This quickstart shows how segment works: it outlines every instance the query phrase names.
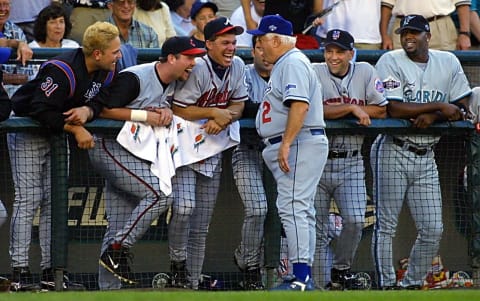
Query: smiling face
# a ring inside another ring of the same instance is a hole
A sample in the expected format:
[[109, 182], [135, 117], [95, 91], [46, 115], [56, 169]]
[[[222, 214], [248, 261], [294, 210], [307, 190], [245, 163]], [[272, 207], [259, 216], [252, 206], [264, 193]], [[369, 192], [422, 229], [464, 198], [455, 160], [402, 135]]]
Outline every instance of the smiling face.
[[415, 61], [421, 62], [425, 62], [425, 60], [428, 56], [428, 42], [431, 36], [430, 32], [423, 32], [415, 30], [409, 29], [405, 29], [401, 31], [400, 38], [401, 43], [402, 47], [407, 54], [409, 58]]
[[229, 67], [232, 63], [236, 48], [236, 35], [232, 33], [228, 33], [217, 36], [214, 41], [208, 40], [206, 42], [206, 46], [208, 50], [208, 55], [217, 63], [224, 67]]
[[126, 23], [131, 22], [135, 8], [136, 2], [135, 0], [114, 0], [108, 4], [112, 12], [112, 15], [116, 22], [122, 22]]
[[180, 54], [176, 56], [175, 57], [175, 66], [176, 74], [175, 74], [177, 79], [183, 81], [187, 80], [189, 76], [192, 71], [192, 69], [195, 65], [195, 57], [197, 56], [189, 55], [184, 55]]
[[331, 45], [326, 46], [324, 53], [324, 58], [330, 72], [334, 75], [341, 77], [345, 75], [348, 71], [349, 67], [349, 63], [353, 57], [353, 50], [347, 50], [343, 49], [338, 46], [331, 44]]
[[216, 18], [215, 12], [209, 7], [204, 7], [200, 9], [200, 10], [196, 15], [194, 19], [192, 19], [192, 24], [197, 27], [198, 30], [202, 33], [204, 32], [204, 28], [207, 23], [212, 20]]
[[122, 55], [120, 50], [121, 42], [119, 37], [117, 37], [110, 42], [109, 47], [104, 50], [95, 50], [94, 53], [96, 61], [97, 67], [98, 70], [115, 71], [117, 60], [121, 59]]
[[10, 14], [10, 1], [4, 0], [0, 0], [0, 27], [2, 30], [5, 23], [6, 23], [9, 18]]

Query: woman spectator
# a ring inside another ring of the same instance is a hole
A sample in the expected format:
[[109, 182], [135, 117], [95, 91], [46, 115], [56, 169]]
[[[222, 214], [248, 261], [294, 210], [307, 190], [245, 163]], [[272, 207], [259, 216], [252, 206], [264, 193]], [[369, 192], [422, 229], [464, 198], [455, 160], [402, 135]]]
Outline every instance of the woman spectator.
[[137, 0], [137, 9], [135, 10], [134, 17], [137, 20], [145, 24], [150, 26], [154, 29], [158, 36], [158, 40], [160, 47], [167, 38], [177, 35], [174, 29], [170, 15], [169, 8], [167, 4], [159, 0]]

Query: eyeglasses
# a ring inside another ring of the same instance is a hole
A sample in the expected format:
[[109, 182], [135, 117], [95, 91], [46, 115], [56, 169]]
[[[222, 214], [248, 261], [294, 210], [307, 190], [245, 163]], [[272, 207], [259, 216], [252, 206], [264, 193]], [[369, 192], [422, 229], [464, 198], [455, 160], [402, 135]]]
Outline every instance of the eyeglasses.
[[136, 4], [136, 0], [113, 0], [113, 2], [122, 6], [122, 5], [129, 4], [127, 5], [132, 6]]

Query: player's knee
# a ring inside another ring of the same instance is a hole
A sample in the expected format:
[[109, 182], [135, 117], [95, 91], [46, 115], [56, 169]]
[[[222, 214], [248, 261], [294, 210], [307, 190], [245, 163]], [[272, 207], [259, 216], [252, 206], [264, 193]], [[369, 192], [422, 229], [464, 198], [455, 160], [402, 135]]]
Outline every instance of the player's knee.
[[178, 200], [174, 200], [172, 205], [173, 209], [173, 214], [179, 216], [191, 216], [194, 210], [195, 206], [195, 202], [183, 200], [180, 203]]
[[443, 224], [439, 223], [440, 224], [433, 225], [419, 231], [419, 236], [422, 240], [432, 242], [434, 243], [439, 241], [441, 239], [443, 232]]
[[259, 218], [263, 218], [266, 216], [268, 208], [267, 209], [266, 201], [265, 204], [259, 204], [257, 203], [253, 206], [249, 206], [245, 207], [245, 216], [248, 217]]

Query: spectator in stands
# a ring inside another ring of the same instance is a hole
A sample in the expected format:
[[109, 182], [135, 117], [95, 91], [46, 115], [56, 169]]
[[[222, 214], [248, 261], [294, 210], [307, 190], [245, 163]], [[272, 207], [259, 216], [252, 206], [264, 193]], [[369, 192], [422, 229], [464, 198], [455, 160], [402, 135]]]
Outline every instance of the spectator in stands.
[[158, 0], [137, 0], [137, 7], [134, 13], [133, 18], [153, 28], [157, 35], [158, 39], [159, 47], [161, 46], [166, 39], [170, 37], [175, 36], [175, 30], [172, 23], [168, 6], [162, 1]]
[[28, 0], [15, 0], [11, 9], [10, 16], [10, 20], [22, 29], [25, 34], [29, 43], [34, 39], [34, 24], [38, 14], [43, 8], [55, 2], [61, 3], [64, 1], [54, 0], [34, 0], [36, 1]]
[[[212, 0], [212, 2], [216, 4], [219, 9], [218, 13], [216, 13], [220, 16], [223, 16], [229, 18], [231, 17], [233, 11], [240, 5], [240, 1], [238, 0]], [[237, 23], [232, 23], [235, 24]]]
[[[381, 38], [379, 25], [381, 16], [380, 14], [381, 0], [371, 0], [369, 1], [343, 1], [333, 9], [331, 13], [322, 18], [324, 23], [316, 28], [316, 34], [321, 40], [325, 39], [327, 32], [332, 29], [341, 29], [349, 32], [355, 38], [355, 49], [369, 49], [376, 50], [381, 49]], [[323, 0], [323, 10], [338, 1], [333, 0]]]
[[51, 4], [40, 11], [34, 25], [34, 40], [28, 44], [32, 48], [39, 48], [43, 47], [52, 48], [77, 48], [81, 46], [75, 41], [66, 38], [69, 34], [72, 28], [72, 26], [68, 14], [62, 6], [58, 4]]
[[[27, 43], [27, 39], [21, 28], [19, 27], [9, 20], [11, 3], [10, 5], [10, 0], [0, 0], [0, 47], [8, 47], [17, 49], [17, 59], [21, 62], [22, 66], [25, 66], [27, 61], [31, 59], [33, 55], [33, 52]], [[18, 67], [16, 64], [3, 64], [2, 66], [3, 74], [3, 82], [8, 95], [12, 95], [16, 88], [15, 85], [26, 83], [28, 77], [22, 74], [16, 75]]]
[[68, 0], [68, 2], [73, 4], [73, 8], [70, 17], [72, 24], [72, 30], [70, 34], [70, 38], [76, 41], [81, 44], [83, 37], [83, 35], [87, 27], [93, 24], [98, 21], [105, 21], [110, 17], [111, 13], [107, 6], [107, 3], [112, 0], [91, 0], [87, 1], [83, 0]]
[[[429, 43], [430, 49], [449, 50], [467, 50], [471, 47], [470, 34], [470, 1], [462, 0], [426, 0], [422, 1], [412, 0], [382, 0], [381, 7], [381, 15], [380, 30], [382, 37], [382, 49], [398, 49], [402, 48], [399, 36], [388, 31], [390, 21], [392, 14], [395, 19], [392, 28], [398, 28], [402, 17], [406, 15], [413, 14], [421, 15], [426, 18], [430, 25], [432, 37]], [[457, 31], [453, 22], [449, 16], [455, 10], [457, 11], [459, 20], [459, 30]]]
[[[42, 269], [41, 284], [43, 288], [49, 290], [55, 288], [53, 276], [50, 247], [51, 223], [51, 201], [48, 186], [50, 182], [50, 156], [49, 133], [71, 133], [80, 149], [88, 149], [94, 147], [94, 139], [90, 132], [85, 129], [84, 124], [99, 114], [100, 108], [91, 107], [90, 101], [103, 85], [107, 84], [114, 76], [117, 60], [121, 57], [119, 33], [118, 28], [107, 22], [99, 22], [87, 28], [83, 41], [83, 47], [64, 53], [45, 63], [35, 78], [19, 88], [12, 98], [13, 109], [16, 115], [29, 116], [40, 122], [47, 130], [41, 134], [27, 133], [19, 135], [11, 134], [8, 141], [12, 166], [12, 175], [15, 186], [15, 199], [12, 214], [10, 241], [10, 252], [13, 275], [12, 283], [15, 290], [31, 289], [36, 286], [29, 269], [29, 250], [31, 241], [33, 219], [37, 209], [41, 208], [39, 231], [42, 256], [40, 264]], [[70, 284], [66, 282], [64, 288], [70, 288]]]
[[[230, 17], [232, 23], [244, 27], [244, 33], [237, 37], [237, 47], [245, 47], [252, 48], [252, 36], [246, 32], [247, 28], [246, 20], [242, 6], [239, 6], [232, 14], [231, 19]], [[251, 0], [250, 9], [252, 19], [257, 23], [259, 22], [264, 13], [265, 7], [265, 0]]]
[[129, 44], [136, 48], [159, 48], [158, 38], [153, 28], [142, 23], [134, 19], [133, 16], [136, 4], [136, 0], [112, 0], [108, 2], [108, 8], [111, 10], [112, 14], [108, 20], [110, 23], [114, 24], [118, 27], [122, 44]]
[[196, 0], [192, 7], [190, 14], [193, 26], [195, 24], [196, 30], [192, 36], [192, 39], [196, 46], [201, 48], [205, 48], [205, 43], [204, 28], [207, 23], [212, 20], [216, 18], [216, 14], [219, 8], [213, 3], [208, 1], [202, 0]]
[[191, 22], [190, 13], [193, 4], [195, 0], [165, 0], [170, 9], [170, 14], [173, 25], [177, 35], [180, 36], [190, 36], [194, 33], [195, 27]]
[[[472, 47], [478, 48], [480, 39], [480, 22], [479, 13], [478, 9], [480, 8], [480, 1], [478, 0], [473, 0], [471, 1], [470, 12], [470, 23], [471, 39], [471, 43]], [[456, 11], [451, 14], [451, 15], [457, 29], [457, 30], [461, 30], [460, 29], [458, 14]]]
[[[265, 6], [264, 15], [273, 15], [278, 14], [292, 23], [293, 27], [293, 33], [297, 38], [296, 47], [300, 49], [318, 49], [320, 46], [315, 37], [309, 33], [304, 35], [302, 32], [308, 24], [305, 23], [310, 20], [312, 15], [318, 13], [322, 10], [323, 4], [322, 0], [300, 0], [296, 1], [286, 0], [265, 0]], [[245, 20], [248, 29], [256, 29], [258, 24], [253, 18], [250, 4], [251, 0], [241, 0], [241, 4], [244, 12]], [[310, 21], [315, 23], [320, 22], [319, 17]]]

